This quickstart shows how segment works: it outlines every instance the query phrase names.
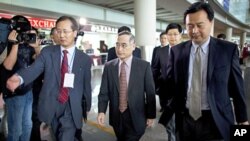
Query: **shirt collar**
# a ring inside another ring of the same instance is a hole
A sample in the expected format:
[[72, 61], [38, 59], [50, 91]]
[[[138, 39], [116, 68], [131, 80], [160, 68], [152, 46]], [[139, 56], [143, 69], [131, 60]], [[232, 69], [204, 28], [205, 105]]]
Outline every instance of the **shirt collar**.
[[63, 50], [67, 50], [69, 54], [69, 55], [73, 55], [73, 54], [75, 50], [75, 46], [73, 46], [69, 48], [66, 49], [61, 46], [61, 53]]
[[[125, 62], [127, 66], [131, 66], [133, 55], [131, 55], [131, 56], [127, 58], [124, 62]], [[123, 61], [120, 59], [119, 60], [119, 67]]]
[[[208, 49], [210, 40], [210, 36], [208, 39], [208, 40], [201, 45], [201, 51], [206, 54], [208, 53]], [[197, 48], [199, 45], [194, 43], [193, 41], [192, 44], [192, 52], [194, 53]]]

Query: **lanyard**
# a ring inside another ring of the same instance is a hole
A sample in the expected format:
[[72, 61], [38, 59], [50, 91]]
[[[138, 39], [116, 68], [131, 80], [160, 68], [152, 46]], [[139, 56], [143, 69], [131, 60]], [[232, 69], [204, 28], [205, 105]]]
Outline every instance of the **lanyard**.
[[[73, 63], [73, 61], [75, 56], [75, 52], [76, 48], [73, 53], [71, 58], [70, 63], [67, 64], [68, 68], [68, 72], [71, 73], [72, 73]], [[62, 57], [63, 59], [63, 55], [62, 53]]]

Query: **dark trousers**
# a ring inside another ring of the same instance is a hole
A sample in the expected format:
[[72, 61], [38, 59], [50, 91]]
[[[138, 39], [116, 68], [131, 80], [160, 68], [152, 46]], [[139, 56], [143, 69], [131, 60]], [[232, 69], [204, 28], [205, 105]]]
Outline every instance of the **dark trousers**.
[[37, 117], [37, 114], [35, 113], [32, 114], [32, 118], [33, 124], [31, 134], [30, 141], [41, 141], [40, 128], [41, 123]]
[[163, 108], [167, 105], [169, 100], [167, 99], [165, 95], [166, 95], [166, 92], [163, 93], [162, 91], [160, 94], [159, 92], [159, 101], [161, 108]]
[[202, 116], [198, 119], [196, 121], [189, 115], [188, 111], [183, 114], [182, 119], [178, 119], [176, 123], [177, 128], [177, 132], [176, 137], [177, 135], [177, 141], [208, 141], [219, 140], [223, 140], [221, 135], [214, 121], [210, 110], [204, 110], [206, 111], [202, 111]]
[[64, 104], [62, 104], [58, 102], [58, 105], [55, 117], [54, 118], [51, 125], [53, 132], [57, 141], [74, 141], [75, 139], [76, 128], [74, 123], [73, 119], [69, 102], [67, 102]]
[[33, 90], [33, 98], [32, 113], [32, 120], [33, 124], [31, 134], [30, 141], [41, 141], [40, 128], [41, 122], [38, 118], [37, 109], [38, 100], [38, 96], [36, 95], [35, 94]]
[[127, 110], [126, 110], [122, 113], [120, 115], [119, 127], [115, 128], [114, 126], [114, 130], [117, 138], [117, 141], [139, 141], [139, 140], [142, 136], [145, 133], [138, 133], [135, 129], [132, 122], [131, 116], [128, 108]]

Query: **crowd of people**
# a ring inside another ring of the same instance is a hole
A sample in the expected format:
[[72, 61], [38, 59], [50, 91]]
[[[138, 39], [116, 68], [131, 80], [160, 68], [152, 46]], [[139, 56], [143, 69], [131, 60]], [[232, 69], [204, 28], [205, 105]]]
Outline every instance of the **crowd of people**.
[[[155, 124], [156, 114], [156, 93], [159, 97], [162, 114], [158, 122], [165, 126], [169, 141], [208, 141], [219, 140], [230, 141], [230, 126], [236, 123], [240, 125], [249, 125], [245, 100], [244, 85], [239, 62], [238, 49], [236, 44], [210, 36], [214, 19], [214, 11], [208, 3], [200, 2], [195, 2], [184, 12], [184, 22], [189, 40], [182, 42], [182, 26], [176, 23], [170, 23], [160, 35], [161, 45], [154, 49], [151, 64], [141, 58], [140, 49], [136, 47], [135, 37], [131, 32], [130, 28], [123, 26], [118, 30], [116, 46], [108, 50], [108, 61], [104, 66], [100, 90], [98, 97], [98, 110], [97, 121], [101, 126], [105, 125], [107, 109], [109, 109], [109, 123], [113, 128], [118, 141], [139, 141], [147, 128], [151, 128]], [[40, 51], [38, 38], [35, 43], [15, 42], [19, 32], [12, 30], [9, 35], [7, 45], [1, 43], [1, 51], [7, 47], [7, 55], [1, 66], [1, 95], [4, 99], [7, 115], [7, 122], [8, 128], [7, 141], [37, 141], [41, 140], [39, 133], [41, 129], [49, 129], [55, 141], [82, 141], [82, 126], [91, 108], [91, 59], [87, 54], [75, 47], [75, 40], [79, 29], [78, 24], [74, 18], [69, 16], [62, 16], [57, 19], [55, 28], [50, 32], [55, 45], [46, 46]], [[38, 35], [37, 29], [33, 28], [26, 32]]]

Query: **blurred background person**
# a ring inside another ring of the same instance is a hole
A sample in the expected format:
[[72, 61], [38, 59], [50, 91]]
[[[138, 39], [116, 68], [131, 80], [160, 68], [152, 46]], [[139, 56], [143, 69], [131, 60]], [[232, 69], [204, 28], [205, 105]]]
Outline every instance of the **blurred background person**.
[[[156, 54], [158, 49], [162, 47], [166, 47], [168, 45], [167, 34], [165, 31], [163, 32], [161, 32], [160, 37], [160, 43], [161, 45], [155, 47], [152, 54], [151, 65], [152, 68], [152, 64], [155, 64], [156, 62]], [[156, 87], [156, 94], [158, 94], [158, 90], [157, 89], [159, 88]], [[153, 74], [154, 76], [154, 73]], [[156, 81], [155, 82], [156, 84]]]
[[[154, 79], [156, 82], [156, 87], [158, 87], [159, 96], [161, 105], [164, 113], [169, 111], [164, 110], [167, 104], [168, 105], [170, 102], [172, 97], [172, 93], [166, 88], [164, 81], [164, 76], [166, 76], [166, 71], [169, 59], [170, 49], [181, 42], [182, 36], [182, 26], [176, 23], [170, 23], [167, 27], [165, 32], [166, 34], [167, 40], [169, 44], [166, 46], [158, 49], [155, 56], [156, 56], [155, 59], [156, 60], [154, 64], [151, 64], [153, 73]], [[166, 130], [168, 134], [168, 140], [170, 141], [174, 141], [176, 140], [175, 135], [175, 115], [173, 115], [170, 121], [166, 122], [165, 121], [163, 122], [159, 121], [159, 123], [162, 123], [166, 128]]]
[[222, 33], [221, 33], [217, 35], [217, 38], [222, 40], [226, 40], [226, 35]]
[[60, 45], [60, 40], [57, 34], [56, 33], [56, 27], [54, 27], [51, 29], [50, 36], [51, 40], [52, 40], [54, 45]]

